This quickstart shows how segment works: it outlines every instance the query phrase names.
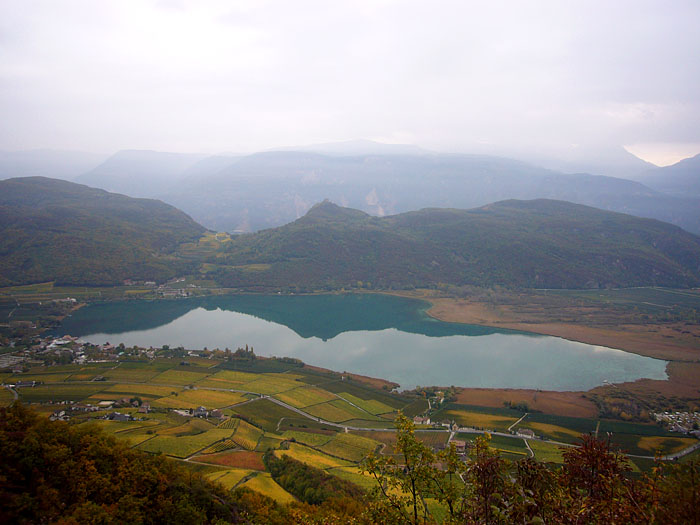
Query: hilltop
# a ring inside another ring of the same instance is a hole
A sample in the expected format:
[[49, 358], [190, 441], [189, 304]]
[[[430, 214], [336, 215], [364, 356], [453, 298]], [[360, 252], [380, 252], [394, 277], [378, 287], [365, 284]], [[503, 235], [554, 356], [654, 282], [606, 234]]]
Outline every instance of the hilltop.
[[229, 245], [223, 261], [229, 269], [219, 270], [217, 277], [226, 286], [261, 289], [337, 289], [343, 287], [395, 288], [436, 286], [442, 283], [457, 285], [467, 284], [535, 288], [584, 288], [649, 286], [654, 285], [684, 287], [700, 284], [700, 238], [670, 224], [560, 201], [546, 200], [521, 201], [509, 200], [470, 210], [428, 209], [379, 218], [326, 201], [315, 206], [303, 217], [285, 226], [241, 236]]
[[56, 280], [60, 284], [102, 285], [119, 283], [127, 278], [159, 281], [175, 276], [182, 263], [166, 256], [181, 243], [198, 238], [205, 229], [176, 208], [159, 201], [147, 199], [136, 199], [73, 183], [40, 177], [27, 177], [0, 181], [0, 285], [4, 286]]

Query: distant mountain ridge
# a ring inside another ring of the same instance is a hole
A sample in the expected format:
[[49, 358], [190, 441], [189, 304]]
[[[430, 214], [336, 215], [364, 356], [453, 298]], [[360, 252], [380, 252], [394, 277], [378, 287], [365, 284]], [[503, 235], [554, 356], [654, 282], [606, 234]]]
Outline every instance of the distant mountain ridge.
[[[675, 187], [665, 175], [658, 183], [651, 175], [647, 180], [641, 175], [633, 180], [604, 176], [598, 173], [628, 173], [635, 169], [648, 170], [649, 165], [620, 148], [586, 150], [573, 147], [569, 160], [554, 161], [536, 158], [536, 153], [527, 154], [536, 162], [569, 172], [573, 169], [591, 169], [593, 174], [586, 172], [566, 173], [511, 159], [489, 155], [441, 154], [402, 144], [383, 144], [370, 141], [348, 141], [242, 155], [225, 154], [213, 156], [130, 150], [119, 152], [98, 166], [77, 178], [77, 182], [136, 197], [158, 198], [183, 210], [204, 226], [218, 231], [247, 232], [280, 226], [303, 216], [314, 203], [326, 198], [377, 216], [389, 215], [430, 207], [472, 208], [507, 199], [556, 199], [668, 222], [700, 235], [700, 192], [687, 185]], [[662, 168], [660, 174], [680, 168]]]
[[201, 223], [213, 229], [229, 231], [254, 231], [284, 224], [302, 216], [313, 204], [325, 198], [379, 216], [394, 214], [429, 207], [471, 208], [506, 199], [529, 199], [544, 198], [562, 200], [669, 222], [700, 234], [700, 199], [690, 200], [667, 195], [630, 180], [585, 174], [567, 175], [510, 159], [480, 155], [395, 154], [389, 155], [333, 156], [309, 152], [290, 151], [261, 153], [242, 157], [220, 171], [188, 179], [183, 191], [174, 190], [161, 198], [187, 212]]
[[668, 194], [687, 198], [691, 197], [700, 198], [700, 154], [693, 157], [685, 159], [673, 165], [650, 170], [638, 176], [638, 180], [648, 186], [654, 189]]
[[104, 285], [121, 283], [125, 279], [162, 281], [185, 269], [183, 262], [168, 256], [179, 244], [199, 238], [205, 229], [182, 212], [160, 201], [132, 198], [64, 181], [39, 177], [0, 180], [0, 286], [23, 284], [55, 280], [61, 284]]
[[224, 260], [229, 269], [220, 271], [217, 278], [227, 286], [264, 290], [285, 289], [303, 291], [322, 288], [337, 289], [344, 287], [397, 288], [441, 285], [497, 285], [532, 288], [585, 288], [647, 286], [651, 285], [684, 287], [700, 285], [700, 238], [669, 224], [559, 201], [545, 200], [521, 201], [509, 200], [470, 210], [428, 209], [379, 218], [338, 206], [328, 201], [316, 205], [303, 217], [288, 225], [238, 237], [230, 246]]

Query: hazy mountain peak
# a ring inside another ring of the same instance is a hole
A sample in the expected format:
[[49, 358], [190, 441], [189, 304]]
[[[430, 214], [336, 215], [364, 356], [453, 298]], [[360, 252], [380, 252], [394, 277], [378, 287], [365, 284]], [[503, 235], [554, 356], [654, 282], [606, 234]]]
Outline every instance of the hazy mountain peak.
[[342, 207], [332, 202], [328, 199], [324, 199], [323, 201], [312, 206], [306, 214], [301, 220], [307, 221], [312, 220], [319, 220], [323, 221], [334, 220], [354, 220], [367, 218], [369, 215], [357, 209]]

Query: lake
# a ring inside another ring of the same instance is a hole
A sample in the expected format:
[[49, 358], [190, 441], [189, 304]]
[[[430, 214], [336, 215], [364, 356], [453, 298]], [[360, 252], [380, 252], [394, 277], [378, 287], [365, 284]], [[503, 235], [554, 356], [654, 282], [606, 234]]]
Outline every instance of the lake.
[[547, 390], [588, 390], [605, 382], [618, 383], [643, 378], [666, 379], [666, 362], [614, 349], [569, 341], [559, 338], [473, 325], [442, 322], [429, 317], [425, 312], [429, 305], [426, 301], [376, 294], [347, 294], [306, 296], [266, 295], [211, 296], [177, 300], [129, 301], [92, 304], [82, 308], [66, 319], [57, 333], [79, 336], [88, 342], [160, 347], [166, 345], [191, 349], [253, 347], [258, 355], [295, 357], [315, 366], [383, 378], [399, 383], [403, 389], [429, 385], [501, 388], [529, 388]]

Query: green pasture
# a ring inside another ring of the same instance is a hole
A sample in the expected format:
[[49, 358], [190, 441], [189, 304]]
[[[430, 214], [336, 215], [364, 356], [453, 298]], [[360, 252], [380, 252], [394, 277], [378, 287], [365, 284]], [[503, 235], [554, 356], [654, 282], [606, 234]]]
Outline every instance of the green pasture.
[[559, 464], [563, 464], [563, 452], [564, 448], [555, 444], [543, 442], [538, 440], [530, 439], [528, 442], [535, 455], [535, 459], [543, 462]]

